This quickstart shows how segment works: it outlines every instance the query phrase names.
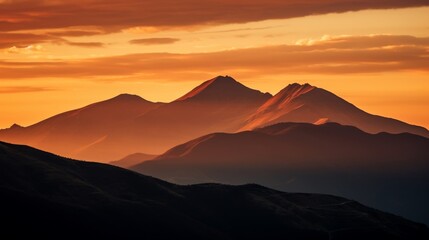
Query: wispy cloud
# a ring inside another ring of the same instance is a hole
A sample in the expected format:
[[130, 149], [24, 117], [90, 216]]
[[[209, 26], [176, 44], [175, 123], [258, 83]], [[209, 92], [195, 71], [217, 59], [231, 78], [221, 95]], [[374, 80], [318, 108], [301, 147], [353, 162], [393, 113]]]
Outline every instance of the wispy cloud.
[[105, 33], [103, 31], [99, 31], [81, 30], [62, 30], [60, 31], [55, 31], [47, 32], [46, 35], [49, 35], [59, 37], [73, 37], [90, 36], [97, 35]]
[[42, 43], [53, 40], [53, 38], [51, 37], [37, 34], [25, 33], [4, 33], [0, 32], [0, 49], [5, 48], [9, 48], [14, 46], [17, 47], [25, 47], [33, 44]]
[[71, 46], [86, 47], [92, 48], [96, 47], [97, 48], [106, 46], [105, 45], [105, 44], [101, 42], [81, 42], [67, 41], [63, 40], [65, 41], [61, 41], [61, 42]]
[[5, 50], [6, 53], [15, 54], [30, 54], [39, 53], [44, 51], [44, 48], [40, 45], [29, 45], [24, 47], [20, 47], [14, 46], [9, 48]]
[[84, 47], [102, 47], [105, 45], [100, 42], [78, 42], [67, 40], [63, 38], [49, 34], [42, 34], [20, 33], [4, 33], [0, 32], [0, 49], [21, 48], [26, 48], [31, 46], [45, 43], [64, 44], [75, 46]]
[[37, 92], [52, 91], [55, 89], [39, 87], [25, 86], [11, 86], [9, 87], [0, 87], [0, 94], [11, 94], [22, 93]]
[[381, 35], [371, 36], [335, 36], [325, 37], [307, 44], [281, 45], [207, 53], [179, 54], [159, 53], [137, 54], [89, 59], [77, 61], [49, 62], [0, 62], [0, 79], [6, 79], [60, 77], [72, 78], [79, 77], [115, 77], [132, 76], [140, 74], [153, 76], [162, 73], [166, 75], [176, 73], [204, 73], [217, 74], [223, 72], [246, 72], [253, 75], [298, 73], [313, 74], [344, 74], [378, 72], [411, 71], [429, 71], [427, 67], [429, 62], [429, 38], [422, 38], [411, 36]]
[[133, 44], [150, 45], [167, 44], [171, 44], [181, 40], [177, 38], [145, 38], [143, 39], [134, 39], [129, 41], [129, 43]]

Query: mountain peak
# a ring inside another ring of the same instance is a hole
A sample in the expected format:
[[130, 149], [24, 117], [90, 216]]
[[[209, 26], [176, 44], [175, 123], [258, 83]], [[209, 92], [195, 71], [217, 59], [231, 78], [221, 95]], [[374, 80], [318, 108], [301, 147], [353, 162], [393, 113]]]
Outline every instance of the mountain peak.
[[227, 75], [223, 76], [220, 75], [208, 81], [217, 82], [225, 82], [238, 83], [235, 79], [230, 76]]
[[135, 100], [144, 100], [143, 98], [137, 95], [133, 94], [123, 93], [124, 94], [120, 94], [113, 98], [111, 99], [120, 100], [130, 101]]
[[9, 128], [12, 129], [17, 129], [24, 128], [20, 125], [15, 123]]
[[261, 109], [266, 110], [273, 107], [274, 106], [282, 108], [283, 107], [288, 103], [294, 99], [298, 97], [315, 89], [317, 88], [307, 83], [303, 84], [295, 83], [288, 85], [275, 95], [262, 106]]
[[240, 83], [230, 76], [226, 75], [227, 76], [218, 76], [212, 79], [206, 81], [201, 84], [192, 90], [188, 93], [176, 100], [177, 101], [191, 100], [208, 101], [215, 101], [236, 100], [240, 101], [265, 100], [272, 96], [267, 93], [263, 93], [257, 90], [252, 89], [247, 87]]
[[124, 94], [120, 94], [114, 97], [104, 101], [102, 102], [111, 103], [122, 103], [126, 104], [131, 103], [139, 104], [144, 103], [150, 104], [154, 103], [143, 98], [138, 95], [134, 94], [122, 93]]
[[290, 84], [280, 91], [278, 94], [285, 95], [285, 94], [290, 95], [300, 95], [308, 92], [316, 88], [316, 87], [311, 85], [307, 83], [303, 84], [295, 83], [291, 83], [293, 84]]

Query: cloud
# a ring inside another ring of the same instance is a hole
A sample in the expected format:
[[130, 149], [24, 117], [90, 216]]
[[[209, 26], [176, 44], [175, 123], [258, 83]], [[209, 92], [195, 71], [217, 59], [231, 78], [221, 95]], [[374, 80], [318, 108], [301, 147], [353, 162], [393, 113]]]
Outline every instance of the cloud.
[[0, 1], [0, 31], [4, 32], [9, 31], [43, 29], [55, 29], [67, 27], [96, 27], [108, 32], [134, 27], [140, 27], [149, 29], [154, 28], [223, 24], [228, 23], [241, 23], [271, 19], [281, 19], [328, 13], [334, 13], [367, 9], [382, 9], [425, 6], [429, 5], [427, 0], [325, 0], [267, 0], [263, 1], [255, 0], [238, 0], [234, 1], [226, 0], [182, 0], [179, 5], [176, 0], [124, 0], [120, 1], [112, 0], [71, 0], [57, 1], [35, 0]]
[[243, 28], [239, 28], [224, 30], [211, 31], [199, 32], [202, 33], [207, 34], [220, 33], [237, 32], [249, 31], [262, 30], [270, 29], [275, 28], [280, 26], [268, 26], [266, 27], [253, 27]]
[[177, 38], [145, 38], [143, 39], [138, 39], [130, 40], [129, 43], [134, 44], [150, 45], [165, 44], [171, 44], [181, 40]]
[[14, 46], [9, 48], [5, 50], [6, 53], [15, 54], [30, 54], [39, 53], [44, 51], [44, 48], [40, 45], [27, 45], [29, 46], [22, 47], [18, 47]]
[[[8, 49], [14, 50], [27, 48], [31, 48], [33, 46], [44, 43], [65, 44], [82, 47], [102, 47], [105, 45], [100, 42], [78, 42], [70, 41], [60, 37], [55, 36], [51, 34], [42, 34], [20, 33], [4, 33], [0, 32], [0, 49]], [[73, 34], [72, 32], [68, 34]]]
[[33, 44], [46, 42], [52, 40], [52, 38], [50, 37], [45, 36], [36, 34], [26, 33], [1, 33], [0, 31], [0, 49], [4, 48], [8, 48], [16, 46], [17, 47], [25, 47]]
[[59, 37], [73, 37], [90, 36], [97, 35], [105, 33], [102, 31], [98, 31], [80, 30], [67, 30], [65, 31], [57, 31], [47, 32], [46, 35], [54, 36]]
[[[377, 1], [369, 0], [282, 0], [251, 1], [239, 0], [235, 1], [223, 0], [209, 0], [205, 1], [189, 0], [184, 0], [179, 4], [172, 0], [125, 0], [121, 1], [111, 0], [65, 0], [59, 1], [33, 0], [0, 1], [0, 49], [10, 48], [14, 46], [21, 47], [46, 43], [59, 43], [68, 44], [64, 38], [73, 37], [91, 36], [121, 31], [130, 32], [154, 32], [169, 29], [192, 29], [210, 25], [220, 25], [228, 23], [242, 23], [272, 19], [280, 19], [312, 15], [317, 14], [333, 13], [366, 9], [382, 9], [425, 6], [429, 6], [429, 2], [425, 0], [381, 0]], [[84, 47], [102, 47], [103, 43], [93, 42], [69, 41], [69, 45]], [[134, 39], [130, 43], [151, 44], [163, 44], [172, 43], [173, 40], [144, 40]], [[233, 29], [232, 31], [244, 31], [253, 29]]]
[[10, 94], [23, 93], [36, 92], [51, 91], [54, 89], [38, 87], [24, 86], [11, 86], [9, 87], [1, 87], [0, 90], [0, 94]]
[[104, 43], [98, 42], [81, 42], [65, 41], [61, 41], [64, 43], [71, 46], [86, 47], [92, 48], [97, 47], [104, 47], [105, 45]]
[[284, 45], [260, 47], [208, 53], [179, 54], [163, 53], [137, 54], [110, 57], [87, 59], [76, 61], [50, 62], [37, 62], [29, 63], [0, 61], [0, 79], [39, 78], [55, 77], [76, 78], [116, 78], [141, 76], [158, 76], [167, 75], [204, 73], [213, 75], [226, 72], [231, 74], [244, 73], [253, 75], [280, 74], [345, 74], [379, 72], [406, 71], [429, 71], [427, 67], [429, 63], [429, 38], [423, 38], [411, 36], [385, 35], [375, 35], [373, 36], [336, 36], [324, 37], [310, 44], [298, 45]]
[[[360, 49], [361, 48], [387, 47], [390, 46], [411, 45], [418, 46], [427, 46], [429, 43], [429, 37], [420, 37], [422, 38], [406, 35], [380, 35], [358, 36], [352, 36], [348, 35], [336, 36], [325, 35], [320, 38], [316, 39], [311, 38], [298, 40], [295, 45], [317, 46], [320, 49], [322, 46], [326, 48], [351, 48], [351, 47]], [[350, 46], [350, 41], [353, 41], [354, 46]]]

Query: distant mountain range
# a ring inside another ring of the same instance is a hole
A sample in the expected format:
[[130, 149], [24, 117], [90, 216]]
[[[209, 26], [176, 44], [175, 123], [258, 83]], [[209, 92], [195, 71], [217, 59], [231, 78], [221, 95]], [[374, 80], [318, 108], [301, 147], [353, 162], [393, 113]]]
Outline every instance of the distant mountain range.
[[70, 160], [26, 146], [14, 145], [0, 142], [0, 209], [3, 220], [0, 236], [5, 239], [22, 239], [28, 237], [46, 239], [217, 239], [375, 239], [429, 239], [429, 230], [426, 226], [364, 206], [355, 201], [329, 195], [280, 192], [252, 184], [237, 186], [210, 184], [183, 186], [176, 185], [113, 166], [97, 163]]
[[146, 161], [131, 168], [131, 169], [144, 174], [183, 184], [191, 184], [207, 182], [217, 182], [230, 184], [257, 183], [285, 191], [316, 192], [333, 194], [352, 198], [374, 207], [424, 222], [429, 223], [429, 145], [429, 139], [424, 137], [408, 133], [396, 134], [383, 133], [369, 134], [355, 127], [341, 125], [337, 123], [328, 123], [317, 125], [306, 123], [281, 123], [250, 131], [234, 133], [214, 133], [200, 137], [175, 147], [151, 161]]
[[135, 152], [159, 154], [183, 142], [214, 132], [236, 132], [242, 130], [249, 130], [281, 122], [304, 122], [318, 124], [328, 122], [334, 122], [355, 126], [369, 133], [387, 132], [394, 133], [407, 132], [429, 137], [429, 131], [422, 127], [415, 126], [396, 120], [368, 114], [330, 92], [307, 84], [291, 84], [274, 96], [247, 87], [228, 76], [220, 76], [203, 83], [185, 95], [170, 103], [153, 103], [134, 95], [123, 94], [111, 99], [57, 115], [27, 127], [14, 126], [0, 131], [0, 140], [9, 142], [29, 145], [64, 156], [102, 162], [115, 161]]

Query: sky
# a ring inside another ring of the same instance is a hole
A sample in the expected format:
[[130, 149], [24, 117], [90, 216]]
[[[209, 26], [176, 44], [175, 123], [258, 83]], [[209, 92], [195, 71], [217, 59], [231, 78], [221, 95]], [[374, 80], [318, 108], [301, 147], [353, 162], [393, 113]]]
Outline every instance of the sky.
[[27, 126], [58, 113], [77, 108], [124, 93], [137, 94], [150, 101], [168, 102], [178, 98], [202, 82], [219, 75], [229, 75], [249, 87], [274, 94], [290, 83], [309, 83], [332, 92], [370, 113], [390, 117], [429, 128], [429, 0], [292, 0], [236, 1], [216, 0], [199, 1], [145, 0], [0, 0], [0, 128], [5, 128], [15, 123]]

